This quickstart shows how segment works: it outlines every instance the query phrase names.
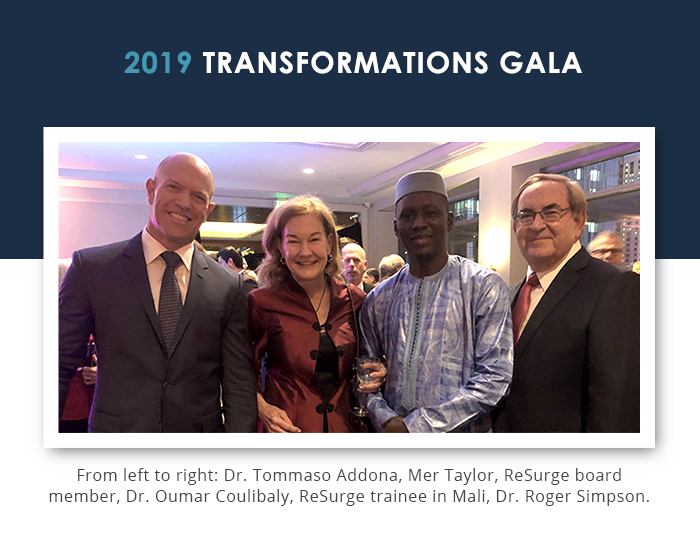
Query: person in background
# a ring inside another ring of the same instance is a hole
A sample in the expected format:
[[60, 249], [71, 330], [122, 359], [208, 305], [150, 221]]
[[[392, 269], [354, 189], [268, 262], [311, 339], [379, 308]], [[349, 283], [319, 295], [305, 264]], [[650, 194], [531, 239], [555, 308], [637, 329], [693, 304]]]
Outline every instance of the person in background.
[[367, 263], [365, 250], [358, 244], [354, 243], [348, 243], [342, 249], [342, 260], [343, 270], [342, 274], [346, 282], [354, 285], [363, 290], [363, 292], [368, 293], [374, 288], [374, 284], [367, 283], [363, 279], [363, 275], [367, 268]]
[[[94, 340], [90, 338], [87, 346], [85, 359], [82, 366], [78, 367], [76, 374], [71, 380], [65, 404], [59, 424], [59, 433], [84, 433], [88, 431], [88, 421], [97, 375], [97, 359], [94, 348]], [[59, 259], [59, 291], [66, 273], [71, 263], [71, 259]]]
[[623, 242], [620, 236], [611, 232], [606, 231], [598, 234], [588, 245], [588, 250], [591, 256], [611, 264], [617, 267], [622, 266], [623, 256]]
[[246, 294], [255, 289], [258, 288], [257, 278], [252, 275], [247, 269], [247, 264], [244, 263], [245, 260], [241, 254], [232, 246], [228, 246], [218, 251], [217, 256], [217, 260], [222, 266], [226, 267], [232, 271], [237, 273], [241, 276]]
[[404, 267], [406, 263], [402, 257], [396, 254], [392, 254], [382, 258], [379, 264], [380, 281], [383, 281], [395, 274]]
[[378, 284], [379, 280], [379, 273], [378, 269], [374, 268], [368, 268], [363, 275], [363, 282], [369, 284], [374, 285]]
[[196, 155], [180, 153], [167, 157], [159, 164], [154, 176], [146, 181], [147, 200], [151, 207], [148, 221], [143, 231], [128, 241], [77, 251], [65, 276], [59, 298], [59, 413], [63, 410], [71, 378], [84, 359], [88, 338], [93, 334], [99, 356], [99, 372], [89, 422], [89, 432], [233, 432], [256, 431], [255, 373], [249, 336], [247, 303], [241, 280], [229, 274], [193, 245], [198, 230], [213, 208], [214, 181], [209, 167]]
[[[267, 373], [264, 391], [258, 391], [258, 411], [266, 432], [356, 432], [363, 428], [361, 420], [352, 414], [353, 401], [352, 384], [357, 347], [357, 316], [366, 295], [357, 287], [343, 282], [340, 276], [340, 260], [334, 216], [328, 207], [318, 198], [311, 196], [298, 196], [275, 208], [268, 217], [263, 235], [264, 259], [257, 271], [261, 287], [248, 295], [252, 338], [256, 360], [260, 362], [266, 354]], [[371, 376], [376, 379], [361, 390], [370, 392], [378, 389], [385, 377], [384, 366], [377, 363]]]
[[640, 427], [640, 338], [639, 277], [591, 257], [579, 242], [586, 220], [586, 197], [580, 186], [564, 176], [552, 174], [534, 174], [523, 183], [512, 202], [513, 230], [521, 252], [528, 264], [527, 276], [512, 292], [515, 350], [515, 363], [511, 389], [504, 401], [494, 412], [494, 432], [638, 432]]
[[408, 252], [409, 266], [380, 284], [367, 297], [361, 312], [361, 355], [377, 358], [385, 355], [388, 362], [386, 387], [383, 393], [372, 394], [368, 401], [369, 416], [378, 432], [489, 432], [492, 428], [490, 411], [505, 395], [511, 380], [513, 360], [512, 329], [508, 287], [497, 273], [464, 258], [447, 254], [447, 233], [453, 229], [454, 217], [449, 210], [447, 193], [441, 174], [431, 171], [417, 171], [402, 177], [396, 186], [394, 230]]

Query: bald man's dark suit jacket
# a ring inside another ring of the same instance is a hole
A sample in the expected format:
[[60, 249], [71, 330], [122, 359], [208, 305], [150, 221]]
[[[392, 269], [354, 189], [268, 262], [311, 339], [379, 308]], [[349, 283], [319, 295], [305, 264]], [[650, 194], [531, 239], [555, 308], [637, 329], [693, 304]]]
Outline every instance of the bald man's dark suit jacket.
[[[493, 413], [495, 432], [638, 432], [640, 427], [640, 386], [639, 305], [640, 291], [639, 276], [631, 272], [623, 273], [613, 266], [591, 257], [585, 249], [580, 249], [560, 271], [536, 307], [515, 347], [513, 376], [510, 393]], [[524, 281], [513, 290], [513, 306]]]
[[247, 302], [240, 278], [231, 276], [205, 254], [195, 248], [186, 299], [175, 335], [171, 354], [166, 353], [148, 279], [140, 233], [131, 240], [76, 252], [61, 288], [59, 302], [59, 412], [63, 410], [70, 380], [84, 356], [89, 334], [94, 334], [98, 357], [98, 378], [89, 423], [89, 432], [238, 432], [255, 431], [257, 414], [255, 384], [256, 380], [249, 336]]

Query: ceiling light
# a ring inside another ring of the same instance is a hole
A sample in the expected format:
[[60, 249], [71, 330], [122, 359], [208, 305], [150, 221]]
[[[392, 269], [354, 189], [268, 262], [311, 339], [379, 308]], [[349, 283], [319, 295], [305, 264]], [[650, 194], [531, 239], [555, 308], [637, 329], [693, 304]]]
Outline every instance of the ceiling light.
[[306, 174], [312, 174], [316, 171], [312, 168], [305, 168], [304, 170], [303, 168], [303, 173]]
[[242, 239], [250, 237], [255, 234], [260, 232], [265, 228], [266, 224], [223, 222], [207, 221], [200, 227], [200, 233], [203, 238], [222, 239]]
[[135, 157], [137, 159], [144, 160], [148, 159], [148, 156], [144, 154], [135, 154], [134, 158]]

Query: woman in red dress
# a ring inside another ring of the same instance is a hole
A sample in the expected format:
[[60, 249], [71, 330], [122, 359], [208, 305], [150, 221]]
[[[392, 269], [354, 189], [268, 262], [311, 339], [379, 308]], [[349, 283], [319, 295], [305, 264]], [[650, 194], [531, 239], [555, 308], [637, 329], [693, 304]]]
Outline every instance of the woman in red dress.
[[[356, 351], [357, 314], [365, 296], [360, 289], [341, 280], [338, 242], [333, 214], [320, 199], [310, 196], [299, 196], [279, 206], [269, 215], [262, 241], [266, 255], [257, 272], [261, 288], [251, 292], [248, 298], [255, 355], [258, 366], [265, 355], [267, 372], [264, 391], [258, 393], [258, 410], [266, 432], [359, 432], [363, 426], [361, 420], [352, 415], [353, 398], [352, 389]], [[378, 363], [372, 383], [362, 391], [376, 391], [384, 380], [387, 371]]]

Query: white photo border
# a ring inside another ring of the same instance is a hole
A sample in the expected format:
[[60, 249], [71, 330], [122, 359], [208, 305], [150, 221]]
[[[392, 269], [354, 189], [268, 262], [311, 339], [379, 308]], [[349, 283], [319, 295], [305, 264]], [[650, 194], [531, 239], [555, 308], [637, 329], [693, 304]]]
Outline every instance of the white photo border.
[[[655, 128], [616, 128], [467, 128], [173, 128], [68, 128], [46, 127], [44, 131], [44, 392], [44, 448], [273, 448], [284, 449], [307, 448], [341, 449], [346, 448], [387, 448], [406, 449], [461, 448], [483, 449], [490, 448], [651, 448], [655, 447], [655, 185]], [[291, 434], [59, 434], [56, 414], [58, 410], [58, 311], [55, 291], [47, 289], [55, 286], [58, 251], [58, 210], [59, 142], [312, 142], [334, 138], [364, 138], [379, 142], [415, 142], [440, 139], [481, 139], [491, 142], [519, 142], [528, 141], [551, 142], [639, 142], [645, 170], [640, 214], [645, 226], [641, 236], [644, 259], [644, 273], [641, 278], [641, 431], [637, 434], [412, 434]]]

